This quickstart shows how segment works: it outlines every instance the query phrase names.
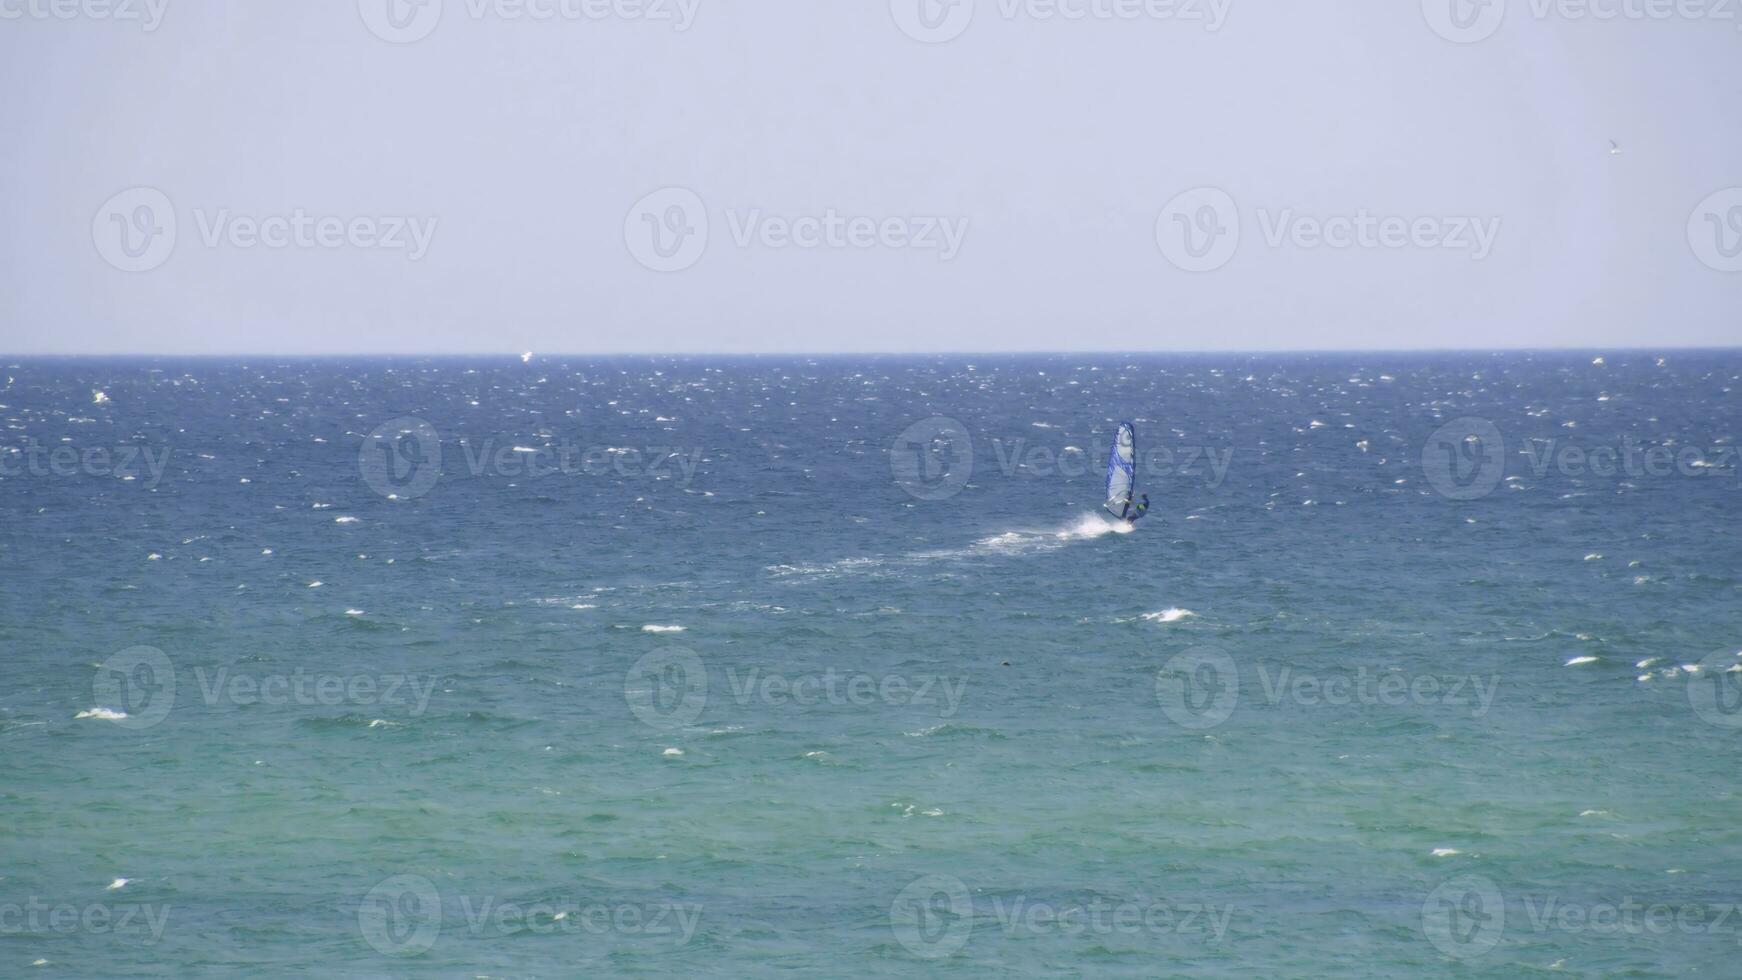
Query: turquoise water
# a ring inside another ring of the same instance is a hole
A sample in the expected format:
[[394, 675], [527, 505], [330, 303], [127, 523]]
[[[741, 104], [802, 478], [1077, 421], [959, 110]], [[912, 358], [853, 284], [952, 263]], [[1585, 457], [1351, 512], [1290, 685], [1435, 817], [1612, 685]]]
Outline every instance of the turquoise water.
[[[326, 361], [28, 360], [6, 366], [0, 543], [0, 975], [490, 976], [663, 975], [1733, 976], [1742, 947], [1742, 833], [1737, 830], [1742, 554], [1738, 549], [1742, 353], [1487, 355]], [[1126, 534], [1097, 517], [1105, 443], [1121, 417], [1136, 421], [1153, 516]]]

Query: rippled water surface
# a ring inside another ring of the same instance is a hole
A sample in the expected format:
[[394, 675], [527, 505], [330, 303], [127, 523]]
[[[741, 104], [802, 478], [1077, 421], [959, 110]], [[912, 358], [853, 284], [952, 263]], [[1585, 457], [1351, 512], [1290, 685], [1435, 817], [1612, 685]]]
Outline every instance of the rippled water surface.
[[[794, 975], [1733, 976], [1742, 948], [1742, 855], [1737, 768], [1742, 619], [1741, 353], [659, 360], [30, 360], [5, 365], [0, 393], [0, 976], [361, 974], [371, 976]], [[1098, 516], [1106, 441], [1122, 418], [1136, 422], [1152, 516], [1125, 534]]]

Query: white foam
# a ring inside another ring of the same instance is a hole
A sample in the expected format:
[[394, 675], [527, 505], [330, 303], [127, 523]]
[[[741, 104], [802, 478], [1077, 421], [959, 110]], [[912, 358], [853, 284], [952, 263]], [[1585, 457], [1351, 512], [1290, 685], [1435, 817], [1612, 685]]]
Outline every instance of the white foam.
[[1596, 662], [1598, 658], [1594, 656], [1580, 656], [1572, 658], [1566, 662], [1564, 666], [1573, 666]]
[[665, 625], [649, 624], [642, 627], [642, 632], [659, 633], [685, 632], [687, 628], [680, 625]]
[[130, 883], [130, 879], [118, 877], [111, 882], [106, 888], [106, 890], [118, 890]]
[[75, 715], [75, 720], [90, 719], [116, 721], [125, 719], [129, 716], [123, 711], [117, 711], [102, 707], [97, 707], [89, 710], [82, 711]]
[[334, 519], [336, 524], [345, 524], [358, 523], [360, 519], [353, 516], [341, 516]]
[[663, 751], [662, 755], [666, 757], [680, 757], [684, 755], [683, 750], [674, 747], [672, 748], [667, 748]]
[[1186, 618], [1198, 615], [1191, 610], [1178, 608], [1171, 608], [1158, 612], [1146, 613], [1142, 615], [1142, 619], [1164, 623], [1170, 623], [1177, 622]]
[[351, 616], [361, 616], [365, 614], [363, 610], [357, 609], [347, 609], [344, 615]]
[[1444, 857], [1460, 855], [1462, 852], [1456, 849], [1450, 848], [1437, 848], [1432, 850], [1431, 856], [1438, 857]]

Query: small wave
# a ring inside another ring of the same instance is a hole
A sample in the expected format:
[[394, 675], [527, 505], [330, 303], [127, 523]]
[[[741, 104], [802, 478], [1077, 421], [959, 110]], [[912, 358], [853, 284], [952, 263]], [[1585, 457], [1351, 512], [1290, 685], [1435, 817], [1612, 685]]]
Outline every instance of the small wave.
[[128, 716], [125, 711], [117, 711], [103, 707], [97, 707], [92, 709], [81, 711], [75, 715], [75, 720], [90, 719], [113, 721], [125, 720]]
[[687, 628], [680, 625], [665, 625], [649, 624], [641, 627], [643, 632], [658, 633], [667, 633], [684, 632]]
[[1197, 615], [1194, 611], [1178, 608], [1170, 608], [1162, 611], [1142, 614], [1142, 619], [1164, 623], [1174, 623], [1189, 617], [1193, 617]]
[[1587, 655], [1570, 658], [1564, 665], [1569, 667], [1596, 662], [1599, 658]]

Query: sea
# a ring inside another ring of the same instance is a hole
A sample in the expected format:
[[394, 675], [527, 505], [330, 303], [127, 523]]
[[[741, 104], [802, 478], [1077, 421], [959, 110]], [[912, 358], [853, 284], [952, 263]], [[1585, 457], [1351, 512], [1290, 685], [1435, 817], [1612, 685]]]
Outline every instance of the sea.
[[[5, 358], [0, 416], [0, 977], [436, 977], [719, 976], [1736, 977], [1742, 944], [1742, 351], [773, 357]], [[1149, 515], [1129, 526], [1103, 514], [1108, 446], [1121, 420], [1137, 429], [1136, 479]]]

